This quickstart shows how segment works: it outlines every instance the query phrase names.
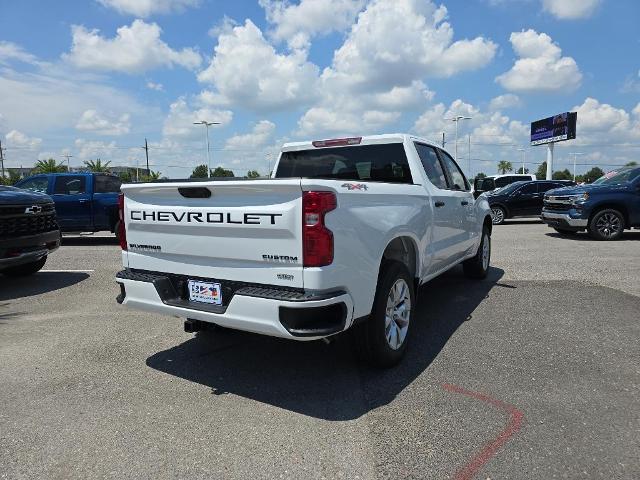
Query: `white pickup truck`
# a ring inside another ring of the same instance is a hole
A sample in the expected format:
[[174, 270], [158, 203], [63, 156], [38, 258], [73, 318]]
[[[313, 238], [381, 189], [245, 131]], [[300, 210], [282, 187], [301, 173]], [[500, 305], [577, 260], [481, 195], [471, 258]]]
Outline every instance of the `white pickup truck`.
[[389, 367], [401, 360], [408, 343], [419, 286], [461, 262], [470, 277], [484, 278], [489, 270], [491, 223], [490, 209], [484, 197], [474, 200], [469, 183], [451, 156], [430, 141], [401, 133], [284, 144], [271, 179], [123, 184], [120, 205], [123, 270], [115, 277], [121, 289], [117, 302], [133, 308], [186, 318], [185, 330], [196, 331], [214, 325], [296, 340], [318, 340], [353, 328], [361, 354], [374, 365]]

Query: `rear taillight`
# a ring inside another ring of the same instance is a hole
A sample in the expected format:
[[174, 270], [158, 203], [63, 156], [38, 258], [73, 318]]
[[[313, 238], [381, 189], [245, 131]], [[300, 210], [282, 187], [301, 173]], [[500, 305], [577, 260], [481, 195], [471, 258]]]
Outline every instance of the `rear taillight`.
[[332, 263], [334, 254], [333, 235], [331, 231], [326, 227], [324, 222], [326, 213], [335, 209], [337, 206], [336, 196], [333, 192], [311, 191], [305, 191], [302, 199], [303, 207], [303, 263], [304, 267], [318, 267], [328, 265]]
[[127, 250], [127, 244], [125, 224], [124, 207], [124, 194], [120, 193], [118, 197], [118, 208], [119, 220], [117, 228], [119, 228], [117, 232], [120, 244], [122, 250]]

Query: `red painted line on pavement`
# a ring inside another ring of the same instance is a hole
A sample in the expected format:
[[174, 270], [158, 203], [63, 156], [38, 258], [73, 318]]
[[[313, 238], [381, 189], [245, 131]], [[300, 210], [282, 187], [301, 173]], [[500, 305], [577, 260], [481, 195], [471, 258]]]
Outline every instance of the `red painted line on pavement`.
[[443, 388], [449, 392], [462, 394], [489, 404], [503, 411], [509, 415], [509, 419], [505, 428], [464, 466], [455, 473], [455, 480], [471, 480], [490, 459], [494, 457], [499, 449], [516, 433], [520, 430], [524, 418], [524, 414], [514, 406], [493, 398], [483, 393], [471, 391], [455, 385], [449, 384], [442, 384]]

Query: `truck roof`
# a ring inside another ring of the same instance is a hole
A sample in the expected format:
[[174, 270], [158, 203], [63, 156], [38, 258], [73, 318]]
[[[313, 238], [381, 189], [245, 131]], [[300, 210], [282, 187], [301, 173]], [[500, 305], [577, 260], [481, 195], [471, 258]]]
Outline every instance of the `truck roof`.
[[291, 142], [285, 143], [282, 147], [282, 151], [294, 151], [311, 149], [316, 148], [323, 148], [314, 146], [315, 142], [345, 139], [361, 139], [358, 143], [352, 144], [347, 146], [370, 144], [401, 143], [407, 140], [415, 140], [436, 147], [441, 147], [437, 143], [417, 136], [401, 133], [392, 133], [390, 134], [371, 135], [358, 137], [354, 136], [350, 137], [343, 137], [335, 139], [328, 139], [324, 138], [315, 140], [311, 140], [299, 142]]

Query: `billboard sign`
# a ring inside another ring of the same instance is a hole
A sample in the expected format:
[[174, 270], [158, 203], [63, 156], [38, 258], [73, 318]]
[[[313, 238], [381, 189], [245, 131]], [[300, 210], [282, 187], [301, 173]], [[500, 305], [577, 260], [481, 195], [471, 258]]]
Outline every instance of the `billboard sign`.
[[530, 140], [532, 146], [555, 142], [568, 140], [576, 138], [576, 128], [577, 112], [566, 112], [557, 115], [536, 121], [531, 123], [531, 135]]

